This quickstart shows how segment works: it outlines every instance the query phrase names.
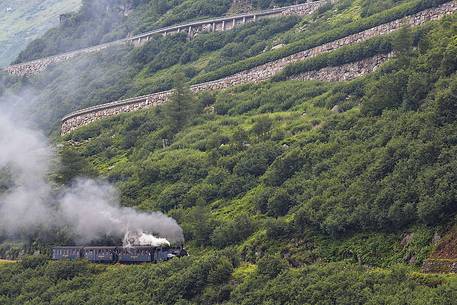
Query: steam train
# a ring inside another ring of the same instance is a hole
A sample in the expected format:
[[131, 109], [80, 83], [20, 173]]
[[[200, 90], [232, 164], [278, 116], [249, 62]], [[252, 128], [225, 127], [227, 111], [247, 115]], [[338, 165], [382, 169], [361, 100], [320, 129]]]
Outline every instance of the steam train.
[[84, 259], [94, 263], [103, 263], [110, 264], [114, 263], [129, 264], [156, 263], [169, 260], [175, 257], [181, 257], [189, 255], [183, 247], [160, 247], [144, 246], [122, 247], [66, 247], [60, 246], [52, 248], [52, 260], [71, 260]]

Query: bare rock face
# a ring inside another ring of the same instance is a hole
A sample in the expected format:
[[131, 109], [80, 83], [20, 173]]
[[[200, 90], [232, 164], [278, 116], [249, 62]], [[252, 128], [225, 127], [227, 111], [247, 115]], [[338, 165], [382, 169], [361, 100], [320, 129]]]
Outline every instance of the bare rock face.
[[433, 251], [430, 255], [428, 259], [423, 263], [422, 270], [423, 272], [432, 273], [457, 273], [457, 226], [453, 226], [442, 236], [436, 232], [432, 238], [431, 243], [433, 246]]
[[413, 234], [411, 233], [406, 233], [400, 243], [402, 245], [400, 246], [406, 247], [410, 244], [413, 239]]
[[332, 112], [339, 113], [341, 112], [341, 110], [339, 106], [340, 105], [335, 105], [331, 110]]

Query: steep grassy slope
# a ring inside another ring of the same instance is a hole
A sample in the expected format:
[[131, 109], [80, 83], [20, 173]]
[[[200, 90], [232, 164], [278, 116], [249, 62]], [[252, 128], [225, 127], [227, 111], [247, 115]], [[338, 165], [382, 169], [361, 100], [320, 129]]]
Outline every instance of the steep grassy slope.
[[[257, 231], [247, 249], [265, 241], [265, 230], [285, 236], [311, 231], [335, 237], [373, 230], [385, 231], [385, 244], [389, 243], [388, 232], [401, 232], [410, 226], [443, 225], [456, 213], [454, 205], [454, 143], [448, 135], [454, 134], [452, 99], [455, 67], [453, 56], [455, 31], [446, 27], [454, 18], [417, 32], [421, 49], [401, 56], [372, 76], [346, 84], [329, 84], [289, 81], [237, 88], [213, 96], [205, 94], [199, 98], [193, 117], [183, 126], [177, 127], [170, 122], [167, 107], [140, 113], [121, 116], [94, 124], [69, 136], [76, 147], [69, 146], [70, 152], [76, 152], [109, 181], [117, 183], [122, 191], [124, 204], [145, 209], [159, 209], [171, 213], [186, 226], [189, 238], [200, 244], [222, 247], [240, 242]], [[201, 209], [203, 203], [210, 216], [207, 235], [195, 237], [192, 214]], [[425, 258], [427, 242], [433, 234], [423, 232], [422, 245], [409, 254], [419, 263]], [[246, 231], [237, 232], [233, 220], [246, 221]], [[345, 111], [341, 114], [330, 111], [336, 104]], [[391, 248], [393, 260], [403, 261]], [[170, 146], [163, 149], [163, 139], [168, 139]], [[379, 257], [381, 265], [390, 260]], [[437, 63], [430, 58], [443, 58]], [[67, 172], [66, 181], [72, 177]]]
[[29, 1], [9, 0], [0, 2], [0, 66], [4, 66], [12, 62], [25, 47], [33, 40], [42, 35], [49, 29], [58, 25], [59, 21], [59, 15], [75, 11], [79, 8], [81, 0], [66, 0], [62, 1], [56, 0], [51, 0], [41, 1], [35, 0]]
[[[382, 23], [389, 18], [394, 18], [414, 9], [420, 9], [424, 4], [433, 5], [436, 1], [426, 1], [413, 0], [396, 2], [340, 1], [334, 6], [325, 7], [316, 14], [302, 19], [292, 18], [265, 21], [248, 25], [233, 31], [200, 35], [188, 44], [185, 35], [177, 35], [164, 38], [158, 37], [140, 49], [112, 49], [100, 54], [83, 58], [67, 64], [58, 65], [49, 71], [22, 83], [14, 78], [0, 75], [0, 90], [9, 91], [17, 95], [25, 88], [32, 91], [37, 104], [34, 108], [41, 126], [47, 130], [56, 129], [60, 118], [71, 111], [119, 99], [168, 89], [172, 88], [173, 78], [177, 71], [183, 70], [190, 82], [195, 82], [220, 77], [269, 59], [288, 54], [293, 50], [306, 49], [329, 39], [335, 39], [344, 35], [348, 32], [360, 30], [370, 25]], [[51, 32], [44, 38], [31, 44], [23, 56], [30, 59], [57, 51], [55, 47], [81, 45], [81, 37], [88, 38], [84, 42], [109, 40], [120, 33], [117, 26], [96, 28], [101, 24], [95, 15], [83, 12], [92, 11], [90, 6], [79, 13], [77, 20], [83, 19], [74, 28], [70, 25]], [[159, 15], [144, 19], [135, 16], [144, 12], [148, 15], [155, 11], [151, 4], [151, 10], [138, 9], [131, 12], [127, 19], [138, 25], [145, 24], [146, 19], [153, 23], [159, 21]], [[109, 22], [120, 22], [124, 25], [124, 18], [114, 18], [110, 14], [101, 16]], [[283, 43], [287, 46], [276, 51], [271, 48]], [[183, 6], [179, 5], [169, 11], [183, 10]], [[383, 12], [381, 3], [392, 9]], [[80, 36], [87, 32], [87, 27], [91, 29], [89, 36]], [[188, 2], [199, 7], [198, 2]], [[273, 3], [266, 1], [267, 6]], [[364, 13], [368, 9], [371, 13]]]
[[[177, 218], [184, 228], [191, 256], [152, 266], [99, 266], [78, 262], [48, 262], [45, 257], [28, 258], [18, 264], [1, 267], [0, 300], [7, 304], [66, 304], [310, 304], [454, 304], [457, 281], [453, 275], [425, 275], [417, 272], [421, 263], [433, 250], [432, 236], [441, 234], [454, 224], [455, 208], [455, 116], [456, 65], [455, 56], [456, 16], [418, 31], [418, 50], [406, 49], [374, 75], [348, 83], [335, 84], [289, 81], [236, 88], [214, 95], [202, 95], [186, 109], [186, 119], [176, 126], [174, 107], [169, 106], [101, 121], [67, 136], [62, 153], [65, 166], [58, 175], [63, 183], [82, 173], [100, 175], [119, 186], [125, 204], [147, 210], [163, 210]], [[345, 111], [339, 114], [330, 110], [337, 103]], [[170, 141], [169, 147], [162, 147], [164, 138]]]
[[[382, 40], [398, 54], [375, 73], [351, 82], [329, 83], [275, 80], [261, 84], [236, 87], [223, 91], [192, 96], [185, 88], [167, 105], [146, 111], [122, 115], [94, 123], [59, 140], [63, 165], [55, 178], [57, 183], [68, 184], [79, 175], [98, 176], [114, 184], [120, 189], [123, 204], [147, 211], [160, 210], [176, 218], [183, 227], [191, 256], [156, 265], [134, 266], [101, 266], [78, 262], [49, 262], [46, 257], [25, 258], [21, 263], [0, 267], [0, 304], [361, 304], [455, 304], [457, 281], [455, 275], [424, 275], [419, 272], [422, 261], [438, 250], [436, 241], [455, 225], [457, 195], [456, 158], [457, 106], [457, 16], [452, 16], [413, 30], [405, 29]], [[305, 47], [345, 30], [384, 18], [411, 5], [431, 3], [427, 1], [408, 1], [390, 11], [383, 9], [397, 5], [395, 1], [344, 1], [304, 20], [286, 19], [251, 25], [232, 32], [205, 35], [187, 44], [178, 36], [158, 39], [140, 49], [109, 50], [109, 56], [97, 56], [52, 70], [46, 75], [30, 80], [5, 79], [5, 91], [21, 88], [26, 84], [44, 88], [41, 99], [53, 97], [39, 111], [54, 119], [62, 111], [169, 86], [176, 80], [178, 85], [215, 71], [220, 71], [242, 60], [255, 57], [279, 42], [301, 41], [298, 47]], [[343, 57], [354, 54], [354, 47], [336, 54]], [[84, 71], [75, 79], [68, 76], [75, 71]], [[176, 61], [176, 54], [192, 54]], [[315, 59], [320, 65], [329, 56]], [[273, 29], [289, 24], [280, 31]]]

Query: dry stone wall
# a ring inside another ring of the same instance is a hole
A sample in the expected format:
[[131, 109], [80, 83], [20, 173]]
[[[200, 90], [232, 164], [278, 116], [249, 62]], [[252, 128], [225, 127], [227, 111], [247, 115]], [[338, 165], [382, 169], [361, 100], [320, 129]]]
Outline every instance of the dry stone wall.
[[253, 22], [259, 19], [268, 18], [279, 16], [288, 16], [297, 15], [302, 16], [314, 13], [318, 8], [327, 3], [337, 1], [335, 0], [326, 0], [322, 1], [310, 1], [301, 4], [255, 12], [246, 14], [216, 18], [168, 27], [137, 35], [120, 40], [79, 50], [65, 53], [36, 60], [9, 66], [3, 69], [5, 71], [10, 74], [20, 76], [36, 74], [44, 70], [50, 65], [70, 60], [75, 57], [97, 52], [118, 45], [131, 44], [136, 47], [142, 46], [154, 35], [160, 34], [165, 36], [182, 32], [186, 32], [190, 39], [194, 37], [200, 32], [223, 31], [230, 30], [237, 26], [242, 25], [248, 22]]
[[293, 77], [288, 78], [291, 80], [315, 80], [331, 82], [342, 81], [348, 81], [375, 71], [379, 67], [386, 61], [393, 56], [393, 52], [389, 54], [379, 54], [373, 57], [364, 59], [356, 62], [345, 64], [340, 66], [323, 68], [319, 70], [311, 71], [303, 73]]
[[457, 260], [447, 259], [431, 259], [424, 261], [424, 262], [422, 266], [422, 272], [427, 273], [457, 273]]
[[[429, 21], [438, 19], [457, 11], [457, 1], [452, 1], [431, 9], [425, 10], [410, 16], [377, 26], [367, 30], [291, 55], [287, 57], [261, 65], [251, 69], [240, 72], [225, 78], [192, 86], [191, 90], [195, 92], [219, 90], [242, 84], [257, 83], [267, 80], [284, 69], [287, 65], [311, 58], [323, 53], [338, 49], [345, 46], [362, 42], [374, 37], [391, 33], [406, 25], [417, 26]], [[65, 134], [101, 118], [112, 116], [124, 112], [129, 112], [162, 104], [166, 102], [171, 92], [167, 91], [127, 100], [97, 106], [79, 111], [71, 114], [62, 119], [61, 133]], [[303, 74], [303, 79], [314, 79], [313, 75], [320, 80], [331, 81], [333, 77], [337, 80], [336, 74], [341, 73], [348, 78], [353, 78], [372, 71], [378, 67], [383, 60], [382, 55], [371, 59], [335, 68], [329, 68]]]
[[28, 62], [9, 66], [2, 70], [8, 73], [17, 76], [32, 75], [38, 73], [45, 70], [49, 65], [55, 64], [67, 61], [75, 57], [88, 54], [95, 53], [99, 52], [105, 49], [118, 45], [126, 44], [128, 40], [122, 40], [100, 45], [80, 50], [65, 53]]

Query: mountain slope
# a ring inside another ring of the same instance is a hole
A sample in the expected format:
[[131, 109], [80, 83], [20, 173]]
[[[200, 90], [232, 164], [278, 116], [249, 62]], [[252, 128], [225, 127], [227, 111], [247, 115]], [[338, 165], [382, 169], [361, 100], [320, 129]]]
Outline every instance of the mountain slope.
[[66, 0], [62, 1], [56, 0], [49, 0], [43, 1], [33, 0], [29, 1], [11, 0], [0, 2], [0, 66], [5, 66], [12, 62], [23, 49], [33, 40], [42, 35], [48, 30], [58, 25], [59, 21], [59, 15], [75, 11], [80, 7], [81, 0]]
[[[159, 37], [139, 49], [125, 48], [114, 49], [53, 68], [38, 77], [26, 79], [2, 76], [4, 95], [27, 88], [39, 94], [32, 111], [40, 113], [43, 125], [57, 133], [59, 113], [174, 86], [177, 91], [169, 103], [149, 110], [123, 114], [88, 125], [61, 138], [57, 135], [53, 138], [58, 144], [63, 166], [52, 176], [56, 184], [69, 186], [79, 176], [94, 176], [114, 184], [119, 190], [123, 205], [145, 211], [161, 211], [175, 218], [183, 228], [190, 256], [155, 265], [129, 266], [104, 266], [78, 262], [50, 262], [46, 256], [25, 257], [20, 263], [0, 266], [0, 303], [5, 304], [250, 304], [455, 304], [457, 277], [451, 274], [439, 275], [421, 273], [421, 266], [428, 257], [454, 263], [455, 225], [457, 213], [457, 122], [457, 15], [453, 15], [412, 29], [404, 28], [396, 33], [331, 52], [289, 67], [283, 76], [262, 83], [237, 86], [221, 91], [192, 94], [187, 87], [195, 80], [217, 74], [282, 53], [270, 49], [281, 43], [305, 49], [347, 30], [356, 30], [419, 6], [440, 3], [436, 1], [340, 1], [304, 19], [284, 18], [250, 25], [231, 32], [205, 34], [190, 42], [181, 36]], [[348, 82], [327, 82], [288, 80], [286, 76], [371, 56], [373, 51], [394, 51], [395, 55], [375, 72]], [[44, 233], [30, 240], [26, 250], [46, 252], [50, 245], [43, 242]], [[0, 252], [11, 256], [20, 251], [4, 242]], [[70, 243], [64, 229], [51, 240]]]

